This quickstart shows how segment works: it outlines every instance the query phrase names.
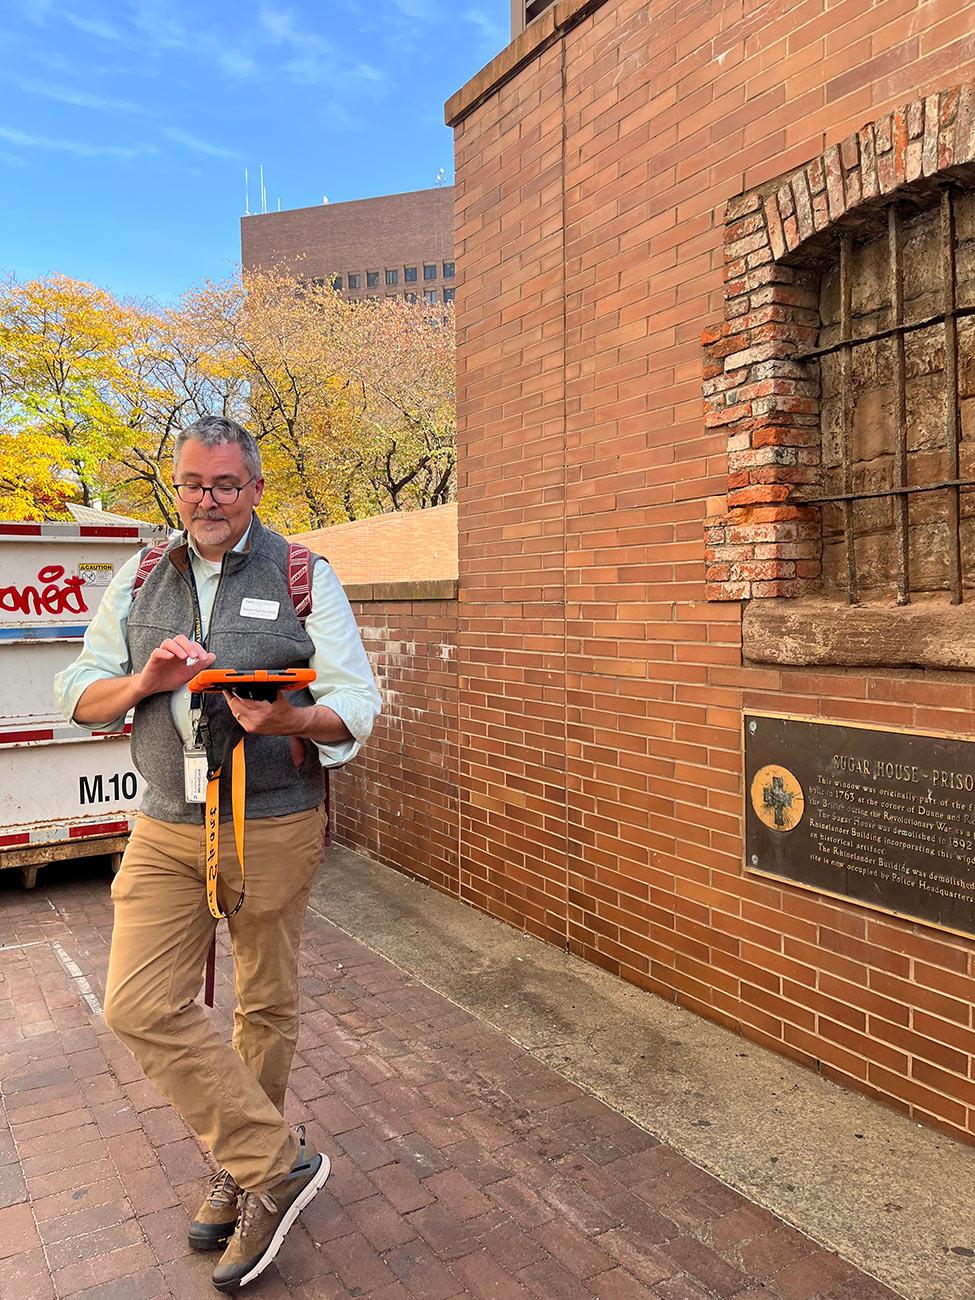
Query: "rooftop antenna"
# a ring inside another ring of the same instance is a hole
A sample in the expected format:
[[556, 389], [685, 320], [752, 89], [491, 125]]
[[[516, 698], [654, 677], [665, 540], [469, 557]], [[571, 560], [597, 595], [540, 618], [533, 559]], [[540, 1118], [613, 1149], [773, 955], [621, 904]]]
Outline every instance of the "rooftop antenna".
[[277, 203], [277, 211], [280, 212], [281, 210], [281, 201], [280, 196], [278, 196]]
[[329, 199], [327, 195], [323, 195], [323, 197], [322, 201], [323, 205], [329, 205]]
[[260, 180], [261, 202], [261, 210], [262, 214], [266, 214], [267, 210], [266, 203], [266, 190], [264, 180], [263, 164], [261, 162], [260, 167]]
[[445, 179], [445, 171], [442, 166], [438, 171], [436, 177], [436, 184], [438, 188], [443, 186]]
[[245, 203], [245, 215], [250, 215], [249, 202], [249, 177], [248, 168], [245, 166], [244, 173]]

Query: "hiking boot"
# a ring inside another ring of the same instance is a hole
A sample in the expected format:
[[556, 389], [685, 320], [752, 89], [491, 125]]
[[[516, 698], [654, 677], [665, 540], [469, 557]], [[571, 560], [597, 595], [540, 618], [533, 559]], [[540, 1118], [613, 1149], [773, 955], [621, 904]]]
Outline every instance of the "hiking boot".
[[234, 1231], [239, 1214], [239, 1201], [241, 1189], [227, 1169], [221, 1169], [210, 1178], [206, 1197], [188, 1231], [188, 1245], [196, 1251], [223, 1250]]
[[229, 1292], [248, 1284], [260, 1275], [275, 1258], [288, 1232], [300, 1213], [311, 1201], [326, 1181], [331, 1170], [328, 1156], [311, 1151], [302, 1143], [295, 1165], [286, 1176], [264, 1192], [241, 1191], [241, 1211], [234, 1234], [210, 1277], [218, 1291]]

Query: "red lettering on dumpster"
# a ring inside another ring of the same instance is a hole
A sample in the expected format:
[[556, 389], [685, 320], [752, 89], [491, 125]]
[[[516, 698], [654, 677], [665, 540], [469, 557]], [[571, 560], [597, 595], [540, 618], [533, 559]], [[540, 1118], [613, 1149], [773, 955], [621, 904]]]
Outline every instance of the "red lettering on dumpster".
[[0, 588], [0, 610], [11, 613], [60, 615], [66, 613], [78, 614], [89, 612], [82, 591], [85, 579], [76, 575], [65, 579], [63, 565], [47, 565], [38, 570], [37, 579], [38, 586], [29, 585], [21, 588], [15, 585]]

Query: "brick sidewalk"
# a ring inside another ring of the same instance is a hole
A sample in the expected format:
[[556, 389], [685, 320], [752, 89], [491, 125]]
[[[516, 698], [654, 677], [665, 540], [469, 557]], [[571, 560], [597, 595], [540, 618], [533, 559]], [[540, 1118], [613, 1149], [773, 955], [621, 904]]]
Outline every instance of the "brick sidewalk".
[[[287, 1111], [333, 1159], [333, 1176], [290, 1234], [276, 1264], [247, 1292], [270, 1298], [417, 1300], [540, 1298], [547, 1300], [897, 1300], [893, 1293], [731, 1190], [443, 998], [311, 913], [305, 932], [302, 1029]], [[140, 1300], [209, 1298], [212, 1257], [195, 1255], [185, 1245], [188, 1212], [196, 1209], [209, 1167], [199, 1145], [98, 1017], [112, 920], [106, 876], [84, 879], [77, 868], [44, 874], [36, 891], [23, 892], [13, 872], [0, 875], [0, 970], [0, 1297]], [[217, 1020], [229, 1036], [232, 997], [227, 951], [218, 962]]]

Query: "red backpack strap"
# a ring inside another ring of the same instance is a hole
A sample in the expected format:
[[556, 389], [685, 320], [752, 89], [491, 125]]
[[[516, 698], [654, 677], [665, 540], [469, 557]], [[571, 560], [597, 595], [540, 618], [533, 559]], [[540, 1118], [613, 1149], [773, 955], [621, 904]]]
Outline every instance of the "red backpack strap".
[[312, 609], [312, 571], [315, 557], [309, 549], [300, 543], [288, 542], [288, 585], [295, 612], [303, 626]]
[[[303, 627], [308, 614], [312, 612], [312, 592], [311, 587], [314, 562], [317, 556], [301, 543], [289, 542], [288, 549], [288, 587], [295, 611]], [[324, 802], [326, 818], [326, 826], [323, 847], [328, 848], [332, 842], [331, 794], [330, 771], [326, 768], [324, 772]]]
[[169, 543], [165, 541], [148, 548], [144, 553], [133, 582], [132, 596], [133, 599], [162, 558], [166, 551]]

